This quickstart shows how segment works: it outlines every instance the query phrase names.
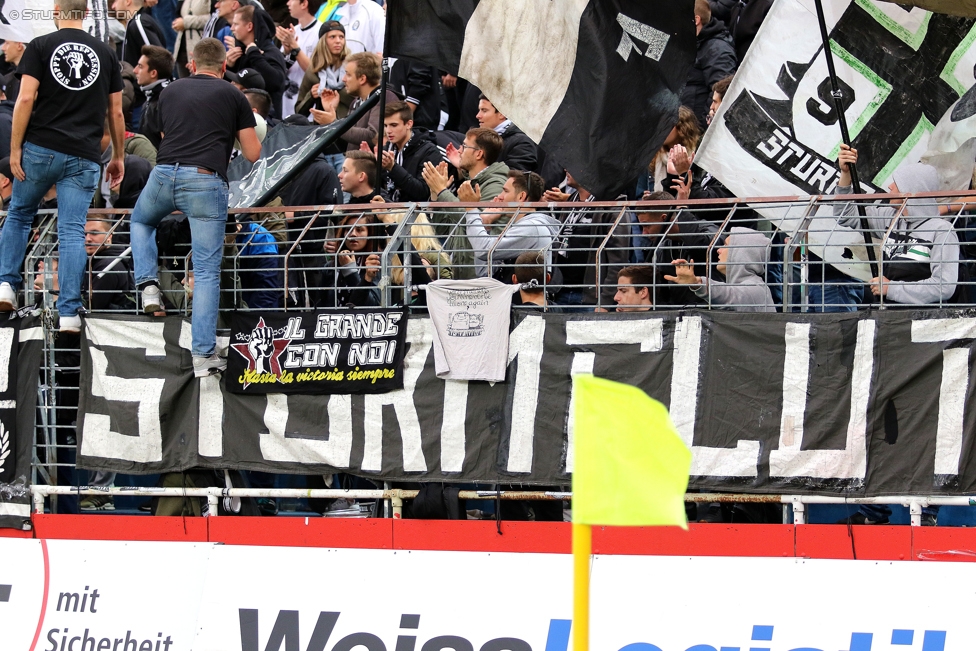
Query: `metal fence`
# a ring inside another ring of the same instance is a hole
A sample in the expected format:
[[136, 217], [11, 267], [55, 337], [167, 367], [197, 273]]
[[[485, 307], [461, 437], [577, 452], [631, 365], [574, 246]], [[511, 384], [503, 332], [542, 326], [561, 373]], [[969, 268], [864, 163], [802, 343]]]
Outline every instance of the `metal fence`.
[[[555, 204], [381, 204], [233, 210], [228, 221], [221, 280], [221, 315], [237, 310], [300, 310], [343, 306], [364, 307], [406, 305], [415, 313], [425, 312], [425, 285], [435, 279], [491, 276], [508, 283], [521, 282], [523, 301], [551, 311], [668, 310], [686, 308], [806, 312], [884, 309], [910, 303], [915, 307], [976, 307], [976, 227], [967, 200], [976, 208], [976, 192], [951, 195], [779, 198], [755, 200], [714, 200], [685, 203], [580, 201]], [[93, 495], [104, 491], [110, 477], [73, 478], [74, 426], [78, 403], [79, 339], [57, 335], [55, 303], [58, 291], [56, 213], [40, 212], [25, 261], [22, 304], [37, 305], [44, 317], [45, 345], [39, 395], [33, 480], [39, 508], [45, 496], [80, 490], [69, 485], [94, 483]], [[128, 210], [92, 210], [86, 230], [89, 259], [82, 295], [91, 312], [139, 313], [129, 246]], [[167, 314], [189, 315], [192, 307], [193, 261], [189, 228], [183, 216], [173, 214], [161, 224], [157, 236], [161, 283]], [[968, 498], [935, 499], [909, 496], [873, 500], [912, 505], [913, 522], [922, 504], [968, 504]], [[802, 521], [804, 503], [859, 503], [853, 499], [776, 496]], [[870, 290], [875, 277], [889, 278], [888, 293]], [[392, 514], [403, 493], [372, 496], [391, 501]], [[872, 268], [865, 235], [870, 235], [876, 267]], [[768, 501], [768, 496], [737, 496], [741, 501]], [[748, 292], [725, 292], [729, 286], [751, 286]], [[305, 489], [279, 497], [309, 496]], [[861, 221], [855, 201], [860, 202], [867, 219]], [[687, 261], [682, 275], [672, 262]], [[675, 282], [690, 274], [691, 284]]]

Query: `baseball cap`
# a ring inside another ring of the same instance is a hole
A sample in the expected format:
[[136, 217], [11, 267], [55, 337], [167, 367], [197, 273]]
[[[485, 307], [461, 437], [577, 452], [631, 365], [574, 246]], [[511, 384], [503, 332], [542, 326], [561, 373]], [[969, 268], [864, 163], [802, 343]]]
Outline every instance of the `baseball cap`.
[[339, 21], [335, 20], [331, 20], [326, 22], [320, 27], [319, 32], [319, 38], [321, 38], [326, 34], [332, 31], [340, 31], [345, 35], [345, 28]]
[[12, 181], [14, 177], [13, 177], [10, 165], [10, 159], [8, 155], [7, 157], [0, 159], [0, 174]]
[[265, 81], [261, 74], [256, 69], [250, 68], [245, 68], [236, 73], [228, 71], [225, 74], [225, 78], [234, 83], [237, 83], [247, 89], [255, 89], [266, 90]]

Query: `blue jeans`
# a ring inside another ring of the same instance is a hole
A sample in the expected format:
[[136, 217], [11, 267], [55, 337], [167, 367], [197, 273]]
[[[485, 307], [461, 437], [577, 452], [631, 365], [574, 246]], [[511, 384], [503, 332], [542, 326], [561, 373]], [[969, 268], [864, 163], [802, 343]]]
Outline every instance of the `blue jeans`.
[[192, 307], [192, 354], [196, 357], [206, 357], [214, 353], [216, 346], [216, 329], [219, 301], [219, 277], [227, 216], [228, 184], [219, 176], [197, 172], [197, 167], [182, 167], [178, 165], [160, 165], [154, 168], [138, 200], [131, 218], [131, 238], [137, 287], [144, 283], [157, 281], [158, 257], [155, 236], [157, 226], [164, 217], [178, 210], [188, 216], [191, 229], [192, 245], [192, 259], [195, 282]]
[[8, 282], [16, 291], [21, 285], [23, 264], [31, 227], [42, 197], [53, 185], [57, 187], [58, 207], [57, 225], [59, 242], [59, 259], [58, 276], [60, 291], [56, 307], [61, 317], [76, 315], [82, 307], [81, 284], [87, 261], [85, 246], [85, 226], [89, 207], [99, 180], [101, 168], [97, 162], [51, 150], [26, 142], [23, 147], [22, 166], [27, 178], [22, 182], [15, 179], [8, 215], [0, 233], [0, 282]]

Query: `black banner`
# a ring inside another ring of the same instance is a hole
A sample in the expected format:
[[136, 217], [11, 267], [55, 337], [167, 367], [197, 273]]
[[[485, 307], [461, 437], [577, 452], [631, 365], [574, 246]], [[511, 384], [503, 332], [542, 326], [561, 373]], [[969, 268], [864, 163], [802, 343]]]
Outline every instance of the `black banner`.
[[22, 529], [29, 528], [31, 499], [30, 490], [32, 448], [34, 441], [34, 426], [43, 338], [39, 319], [31, 317], [20, 319], [0, 319], [0, 527]]
[[379, 480], [444, 481], [557, 485], [570, 483], [572, 467], [572, 373], [584, 372], [637, 386], [668, 406], [678, 432], [693, 451], [691, 488], [750, 492], [873, 495], [914, 494], [970, 494], [976, 490], [976, 411], [973, 406], [972, 350], [976, 342], [976, 310], [891, 310], [838, 314], [763, 314], [697, 311], [632, 314], [527, 315], [511, 331], [505, 383], [444, 381], [435, 377], [430, 320], [409, 321], [402, 390], [370, 395], [237, 395], [222, 391], [216, 378], [194, 379], [184, 323], [178, 318], [94, 317], [86, 319], [79, 425], [79, 464], [87, 468], [135, 473], [184, 470], [196, 466], [307, 474], [343, 471]]
[[238, 312], [233, 317], [225, 386], [231, 392], [243, 394], [357, 394], [386, 393], [403, 387], [403, 363], [407, 330], [407, 313], [401, 309], [323, 311], [299, 314]]

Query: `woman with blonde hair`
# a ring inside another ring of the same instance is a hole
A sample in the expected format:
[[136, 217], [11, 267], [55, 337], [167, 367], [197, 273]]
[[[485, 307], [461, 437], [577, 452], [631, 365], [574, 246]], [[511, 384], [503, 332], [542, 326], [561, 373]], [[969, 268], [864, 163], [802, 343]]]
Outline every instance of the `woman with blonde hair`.
[[[323, 24], [320, 30], [320, 38], [316, 45], [299, 89], [295, 105], [295, 112], [308, 117], [312, 108], [322, 109], [321, 90], [339, 90], [339, 104], [336, 108], [336, 119], [346, 117], [353, 98], [346, 92], [343, 80], [344, 72], [344, 62], [350, 53], [346, 45], [345, 29], [339, 21], [332, 20]], [[344, 147], [334, 143], [324, 151], [325, 158], [337, 173], [341, 170], [344, 157]]]
[[641, 174], [637, 188], [637, 196], [642, 197], [645, 193], [652, 192], [666, 191], [673, 192], [671, 188], [663, 187], [663, 183], [668, 174], [667, 165], [669, 152], [675, 145], [682, 145], [691, 157], [696, 150], [701, 136], [698, 121], [692, 110], [685, 106], [680, 106], [678, 121], [669, 134], [661, 148], [650, 163], [645, 174]]

